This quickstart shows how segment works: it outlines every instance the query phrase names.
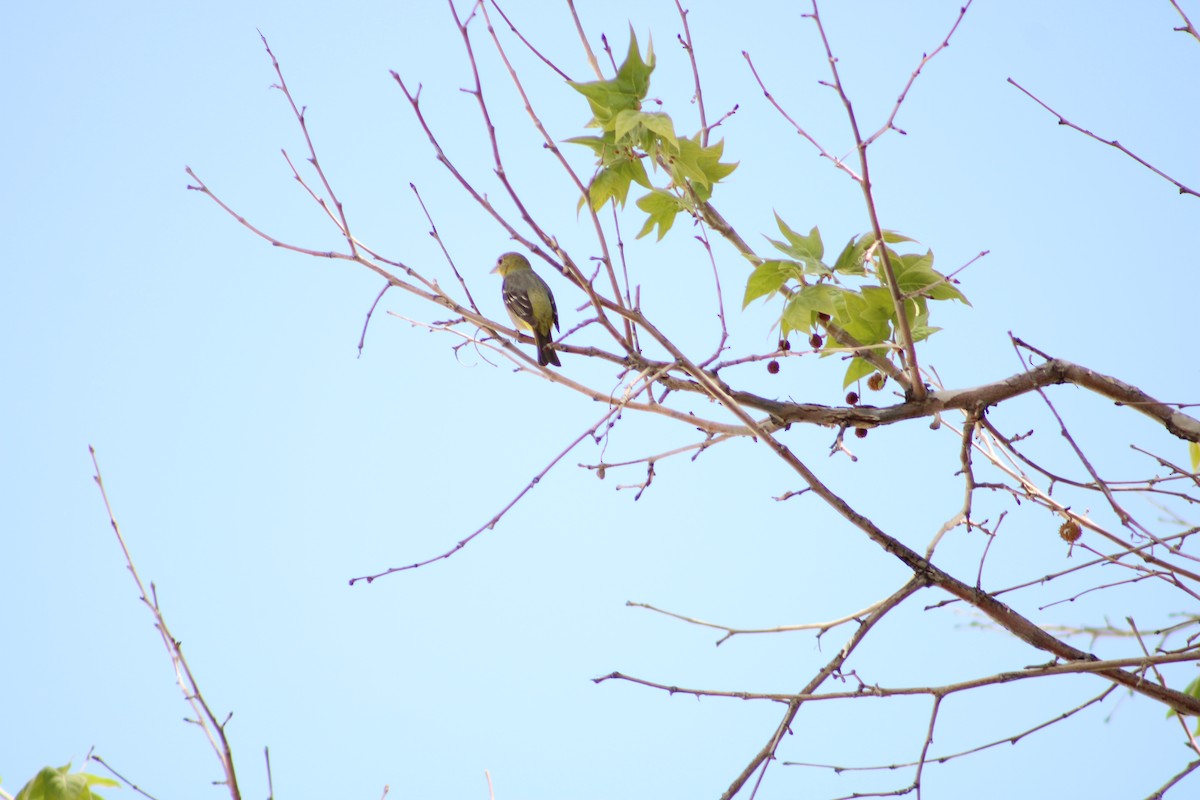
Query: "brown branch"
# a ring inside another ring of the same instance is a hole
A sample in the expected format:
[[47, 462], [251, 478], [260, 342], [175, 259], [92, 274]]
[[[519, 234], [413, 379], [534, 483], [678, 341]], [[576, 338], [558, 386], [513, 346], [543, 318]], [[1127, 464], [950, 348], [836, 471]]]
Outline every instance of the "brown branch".
[[1200, 197], [1200, 193], [1190, 188], [1161, 170], [1142, 158], [1115, 139], [1106, 139], [1068, 120], [1031, 92], [1009, 77], [1007, 81], [1050, 113], [1058, 118], [1058, 124], [1069, 127], [1099, 142], [1117, 149], [1147, 169], [1176, 186], [1180, 193]]
[[743, 50], [742, 55], [746, 61], [755, 79], [767, 100], [792, 126], [796, 132], [816, 148], [820, 156], [827, 159], [838, 169], [846, 173], [856, 182], [861, 183], [863, 178], [847, 164], [839, 158], [833, 155], [827, 150], [786, 112], [767, 88], [754, 65], [750, 55], [747, 51]]
[[[1109, 685], [1104, 691], [1072, 709], [1061, 713], [1057, 716], [1018, 733], [961, 751], [937, 755], [927, 760], [940, 764], [1002, 745], [1013, 745], [1030, 735], [1067, 719], [1085, 709], [1106, 699], [1118, 687]], [[848, 766], [785, 761], [783, 766], [797, 766], [829, 769], [838, 772], [890, 771], [895, 769], [917, 766], [916, 761], [893, 764], [866, 766]]]
[[[1132, 668], [1138, 673], [1165, 664], [1200, 662], [1200, 652], [1187, 652], [1137, 656], [1128, 658], [1054, 663], [1007, 671], [937, 686], [913, 686], [891, 687], [865, 683], [859, 678], [860, 685], [853, 689], [819, 693], [814, 690], [795, 694], [703, 689], [670, 685], [616, 672], [592, 679], [594, 683], [619, 680], [675, 694], [703, 697], [778, 702], [817, 702], [921, 696], [944, 697], [981, 688], [1052, 676], [1105, 673], [1105, 671]], [[1106, 688], [1093, 702], [1109, 694], [1116, 686]]]
[[[1038, 504], [1098, 534], [1120, 549], [1116, 555], [1102, 554], [1084, 545], [1078, 545], [1099, 555], [1113, 565], [1158, 577], [1177, 587], [1196, 600], [1200, 600], [1200, 595], [1181, 583], [1181, 577], [1200, 583], [1200, 574], [1176, 564], [1167, 563], [1154, 554], [1154, 550], [1145, 551], [1141, 548], [1132, 548], [1126, 538], [1109, 531], [1083, 514], [1075, 512], [1051, 496], [1050, 491], [1033, 484], [1014, 462], [1011, 467], [1005, 460], [1011, 460], [1013, 454], [1019, 456], [1008, 439], [999, 434], [991, 423], [985, 420], [983, 424], [992, 439], [985, 440], [986, 447], [978, 447], [995, 467], [1016, 482], [1014, 486], [988, 484], [989, 488], [1000, 488], [1011, 493], [1018, 503], [1027, 500]], [[1195, 561], [1195, 557], [1184, 554], [1181, 549], [1166, 544], [1172, 537], [1163, 538], [1146, 536], [1147, 542], [1166, 548], [1171, 554]], [[1146, 567], [1123, 563], [1120, 559], [1135, 551], [1146, 564], [1161, 567], [1162, 572], [1155, 572]], [[1003, 444], [1004, 453], [997, 453], [992, 446], [992, 441]]]
[[[722, 385], [687, 359], [669, 339], [638, 313], [638, 323], [675, 357], [681, 366], [703, 387], [703, 391], [722, 404], [745, 424], [759, 440], [770, 448], [782, 459], [834, 510], [913, 571], [915, 580], [922, 585], [935, 585], [947, 592], [968, 602], [1017, 638], [1064, 661], [1095, 662], [1096, 657], [1059, 640], [981, 589], [967, 585], [934, 565], [894, 537], [889, 535], [823, 483], [812, 470], [785, 445], [752, 419]], [[1200, 715], [1200, 700], [1178, 691], [1145, 684], [1136, 676], [1119, 669], [1110, 669], [1097, 674], [1161, 702], [1180, 713]]]
[[575, 7], [574, 0], [567, 0], [567, 4], [574, 22], [581, 42], [586, 54], [587, 59], [593, 70], [598, 80], [603, 80], [604, 77], [599, 65], [598, 61], [590, 45]]
[[[146, 792], [119, 772], [109, 764], [98, 754], [90, 754], [89, 759], [98, 763], [131, 789], [137, 793], [151, 800], [158, 800], [154, 796]], [[14, 800], [13, 797], [5, 793], [1, 796], [9, 800]], [[97, 796], [92, 793], [92, 797]]]
[[1154, 792], [1147, 796], [1146, 800], [1162, 800], [1167, 792], [1178, 783], [1200, 767], [1200, 758], [1189, 763], [1179, 772], [1170, 779], [1162, 786]]
[[679, 0], [675, 0], [675, 5], [681, 19], [684, 33], [678, 39], [688, 55], [693, 75], [693, 81], [695, 89], [694, 98], [697, 105], [700, 119], [701, 148], [708, 146], [710, 128], [707, 124], [706, 114], [699, 72], [695, 56], [693, 41], [688, 23], [688, 15], [690, 11], [683, 8]]
[[386, 282], [382, 288], [367, 312], [357, 349], [359, 358], [360, 358], [365, 345], [365, 338], [371, 319], [378, 304], [386, 292], [392, 285], [390, 282]]
[[874, 603], [860, 610], [835, 619], [819, 622], [784, 625], [767, 628], [739, 628], [717, 623], [709, 622], [655, 607], [646, 603], [627, 601], [626, 606], [646, 609], [690, 624], [725, 632], [725, 635], [716, 641], [714, 645], [719, 646], [736, 635], [764, 634], [816, 630], [821, 635], [841, 625], [860, 620], [878, 608], [880, 603]]
[[[782, 459], [834, 510], [913, 571], [915, 580], [921, 585], [935, 585], [947, 592], [968, 602], [1010, 633], [1033, 647], [1052, 654], [1058, 659], [1066, 661], [1095, 662], [1097, 658], [1054, 637], [989, 594], [976, 587], [969, 586], [933, 564], [876, 525], [823, 483], [812, 470], [785, 445], [752, 419], [721, 383], [692, 363], [674, 344], [637, 311], [630, 316], [674, 357], [683, 369], [693, 377], [705, 393], [724, 406], [747, 426], [759, 440], [773, 450]], [[1119, 669], [1106, 669], [1096, 674], [1167, 705], [1179, 713], [1200, 715], [1200, 700], [1178, 691], [1143, 683], [1138, 676]], [[1087, 378], [1097, 374], [1085, 369]], [[1200, 432], [1200, 423], [1193, 421]]]
[[[1049, 653], [1061, 660], [1071, 662], [1095, 662], [1096, 657], [1059, 640], [988, 593], [966, 584], [942, 570], [884, 531], [868, 518], [852, 507], [830, 489], [784, 445], [772, 437], [767, 437], [767, 442], [813, 489], [832, 508], [866, 534], [869, 538], [912, 570], [916, 579], [924, 585], [935, 585], [948, 593], [969, 603], [1010, 633], [1031, 646]], [[1116, 668], [1099, 670], [1096, 674], [1154, 699], [1183, 714], [1200, 715], [1200, 700], [1180, 692], [1145, 683], [1137, 676]]]
[[446, 551], [421, 561], [398, 567], [393, 567], [374, 574], [351, 578], [348, 585], [352, 586], [359, 581], [364, 581], [368, 584], [373, 583], [376, 579], [399, 572], [415, 569], [452, 557], [485, 531], [494, 529], [506, 513], [510, 510], [544, 478], [546, 474], [580, 443], [590, 436], [606, 421], [620, 410], [620, 406], [614, 406], [607, 411], [596, 424], [578, 436], [527, 483], [504, 507], [486, 522]]
[[1184, 27], [1177, 27], [1172, 30], [1179, 32], [1184, 32], [1190, 35], [1198, 41], [1200, 41], [1200, 34], [1186, 14], [1175, 0], [1168, 0], [1171, 4], [1180, 15], [1185, 23]]
[[[915, 575], [902, 587], [881, 603], [879, 607], [863, 620], [860, 626], [838, 652], [808, 683], [801, 691], [802, 695], [814, 692], [824, 681], [837, 672], [873, 627], [887, 614], [910, 596], [926, 585]], [[793, 698], [789, 703], [787, 710], [772, 736], [731, 784], [721, 796], [721, 800], [731, 800], [759, 768], [775, 758], [775, 753], [783, 737], [789, 730], [802, 704], [801, 700]]]
[[95, 471], [93, 478], [99, 489], [113, 530], [139, 594], [139, 599], [151, 613], [155, 621], [155, 626], [171, 659], [175, 671], [177, 684], [195, 714], [195, 718], [189, 720], [201, 728], [218, 758], [225, 776], [221, 783], [225, 784], [233, 800], [241, 800], [241, 794], [234, 765], [232, 751], [225, 730], [229, 717], [224, 720], [218, 720], [202, 694], [199, 685], [182, 652], [181, 644], [170, 631], [160, 607], [153, 582], [148, 593], [137, 570], [111, 506], [98, 464], [95, 448], [89, 445], [89, 451]]
[[[903, 421], [933, 416], [944, 411], [957, 409], [986, 408], [1043, 387], [1059, 384], [1073, 384], [1139, 412], [1162, 424], [1173, 436], [1189, 441], [1200, 442], [1200, 421], [1155, 399], [1141, 390], [1118, 379], [1062, 359], [1054, 358], [1029, 370], [998, 381], [969, 388], [933, 391], [922, 401], [911, 401], [884, 407], [861, 405], [841, 407], [773, 400], [753, 393], [726, 388], [730, 396], [740, 404], [767, 413], [781, 424], [803, 423], [834, 427], [878, 427]], [[659, 382], [679, 391], [702, 391], [701, 387], [692, 382], [673, 378], [661, 378]]]
[[430, 225], [429, 234], [438, 244], [452, 271], [462, 288], [470, 306], [477, 313], [481, 313], [464, 279], [458, 270], [440, 235], [437, 227], [419, 191], [414, 183], [410, 182], [409, 185]]
[[963, 20], [973, 0], [968, 0], [961, 8], [958, 16], [949, 31], [935, 49], [924, 55], [901, 92], [887, 120], [881, 128], [865, 140], [864, 145], [868, 146], [889, 130], [896, 130], [903, 135], [905, 131], [895, 127], [894, 122], [910, 90], [926, 65], [942, 51], [950, 46], [950, 40]]
[[[812, 10], [809, 16], [817, 27], [828, 61], [833, 81], [831, 85], [841, 100], [850, 124], [859, 158], [861, 178], [859, 182], [864, 198], [876, 242], [883, 243], [885, 239], [874, 198], [867, 151], [869, 143], [863, 139], [853, 106], [843, 86], [835, 57], [819, 14], [817, 0], [812, 0]], [[887, 247], [881, 247], [879, 253], [885, 279], [896, 313], [896, 331], [904, 355], [905, 367], [911, 378], [909, 392], [911, 399], [918, 402], [925, 399], [927, 391], [922, 379], [906, 303], [902, 296]]]
[[495, 0], [489, 0], [492, 6], [497, 11], [508, 26], [511, 32], [525, 45], [528, 50], [548, 67], [556, 73], [563, 81], [572, 81], [572, 78], [568, 75], [535, 47], [519, 30]]
[[309, 160], [320, 179], [337, 211], [340, 228], [350, 247], [352, 256], [357, 256], [357, 245], [351, 233], [342, 203], [337, 197], [318, 159], [307, 125], [305, 114], [307, 109], [298, 106], [288, 88], [279, 63], [270, 47], [266, 37], [259, 31], [260, 38], [276, 72], [280, 82], [277, 87], [284, 93], [301, 129], [309, 150]]

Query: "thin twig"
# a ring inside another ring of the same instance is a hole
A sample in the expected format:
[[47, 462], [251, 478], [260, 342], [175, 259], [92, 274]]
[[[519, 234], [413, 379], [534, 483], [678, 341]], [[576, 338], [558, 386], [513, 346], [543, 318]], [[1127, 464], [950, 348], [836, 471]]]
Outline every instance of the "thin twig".
[[684, 9], [679, 0], [674, 1], [681, 20], [684, 33], [678, 37], [688, 56], [693, 74], [694, 92], [694, 99], [697, 105], [700, 121], [701, 147], [708, 147], [710, 129], [707, 123], [706, 114], [700, 77], [694, 50], [694, 44], [688, 23], [689, 10]]
[[351, 586], [360, 581], [364, 581], [369, 584], [379, 578], [399, 572], [415, 569], [452, 557], [485, 531], [493, 529], [500, 520], [547, 475], [552, 468], [556, 465], [581, 442], [593, 435], [600, 426], [620, 410], [620, 406], [613, 406], [603, 415], [598, 422], [575, 438], [569, 445], [558, 454], [541, 470], [496, 514], [466, 537], [460, 540], [451, 548], [438, 555], [404, 566], [390, 568], [377, 573], [353, 578], [348, 581]]
[[[893, 609], [897, 607], [907, 598], [925, 586], [924, 582], [914, 577], [887, 599], [865, 620], [838, 652], [801, 691], [801, 695], [813, 692], [831, 676], [837, 672], [871, 629]], [[772, 736], [759, 752], [733, 781], [722, 795], [721, 800], [729, 800], [737, 794], [751, 776], [775, 757], [775, 753], [783, 737], [789, 730], [802, 704], [800, 700], [794, 699], [789, 702], [787, 710]]]
[[868, 146], [889, 130], [895, 130], [903, 135], [907, 132], [895, 127], [894, 122], [899, 111], [914, 83], [926, 65], [943, 50], [950, 46], [950, 40], [963, 20], [973, 0], [968, 0], [961, 8], [958, 16], [949, 31], [938, 45], [930, 52], [922, 55], [921, 60], [916, 68], [911, 74], [905, 86], [901, 92], [886, 122], [874, 133], [865, 140], [864, 145]]
[[507, 25], [512, 33], [517, 36], [530, 52], [556, 73], [562, 79], [569, 82], [573, 80], [568, 75], [541, 52], [523, 35], [495, 0], [488, 0], [500, 15]]
[[156, 798], [142, 789], [119, 772], [98, 755], [92, 753], [88, 758], [100, 764], [118, 779], [134, 791], [151, 800], [156, 800]]
[[111, 526], [124, 556], [127, 567], [138, 590], [140, 600], [152, 614], [155, 624], [175, 670], [177, 684], [195, 715], [190, 721], [200, 727], [211, 746], [224, 772], [224, 779], [220, 782], [226, 786], [233, 800], [240, 800], [241, 794], [234, 767], [232, 751], [225, 730], [229, 718], [218, 720], [203, 696], [198, 684], [183, 655], [180, 643], [169, 630], [157, 598], [154, 584], [150, 583], [150, 593], [146, 590], [115, 517], [99, 468], [95, 448], [89, 445], [89, 451], [95, 471], [93, 478], [99, 488]]
[[437, 242], [458, 282], [462, 287], [470, 307], [478, 313], [481, 313], [464, 279], [458, 270], [440, 235], [436, 225], [417, 188], [411, 181], [409, 185], [430, 225], [430, 236]]
[[1180, 194], [1185, 194], [1200, 197], [1200, 193], [1190, 188], [1153, 165], [1123, 145], [1116, 139], [1107, 139], [1068, 120], [1031, 92], [1009, 77], [1007, 81], [1050, 113], [1058, 118], [1058, 124], [1071, 128], [1094, 140], [1117, 149], [1144, 167], [1177, 187]]
[[597, 80], [603, 80], [604, 77], [599, 65], [598, 61], [592, 49], [585, 33], [573, 0], [567, 0], [567, 5], [569, 9], [582, 45], [586, 54], [587, 59], [593, 70]]
[[367, 313], [360, 338], [357, 348], [358, 356], [360, 359], [365, 343], [365, 337], [370, 321], [377, 306], [385, 293], [393, 285], [389, 282], [386, 282], [375, 299]]
[[[850, 125], [858, 154], [861, 177], [859, 181], [876, 241], [883, 243], [885, 239], [874, 198], [869, 159], [867, 154], [868, 144], [861, 135], [855, 111], [843, 85], [835, 57], [819, 13], [817, 0], [812, 0], [812, 10], [809, 16], [815, 23], [827, 57], [832, 78], [832, 86], [841, 100]], [[882, 246], [879, 251], [880, 260], [888, 290], [892, 298], [896, 316], [896, 334], [903, 351], [905, 367], [911, 378], [910, 392], [913, 400], [918, 402], [924, 399], [927, 393], [922, 379], [906, 303], [903, 298], [898, 284], [888, 248]]]
[[815, 630], [821, 634], [847, 623], [858, 621], [877, 609], [883, 601], [876, 602], [858, 611], [827, 621], [776, 626], [769, 628], [738, 628], [722, 624], [709, 622], [655, 607], [646, 603], [627, 601], [626, 606], [646, 609], [694, 625], [724, 631], [725, 635], [714, 643], [719, 646], [736, 635], [763, 634]]
[[[974, 747], [952, 753], [939, 754], [926, 761], [939, 764], [948, 762], [1002, 745], [1014, 745], [1026, 737], [1067, 719], [1089, 707], [1103, 701], [1116, 690], [1116, 686], [1109, 686], [1103, 692], [1079, 705], [1055, 717], [1018, 733]], [[783, 766], [796, 766], [834, 770], [839, 773], [848, 772], [888, 771], [916, 766], [916, 761], [882, 765], [862, 766], [853, 766], [784, 761]]]
[[350, 229], [342, 202], [338, 199], [319, 161], [308, 129], [305, 115], [306, 109], [298, 107], [288, 88], [279, 63], [266, 38], [260, 30], [259, 34], [265, 49], [270, 58], [280, 82], [277, 87], [284, 93], [298, 121], [308, 147], [310, 156], [309, 160], [320, 179], [330, 199], [336, 208], [342, 233], [350, 246], [352, 256], [357, 256], [357, 246]]
[[1177, 27], [1172, 30], [1187, 33], [1200, 42], [1200, 34], [1186, 14], [1175, 0], [1168, 0], [1171, 4], [1180, 15], [1185, 23], [1184, 27]]

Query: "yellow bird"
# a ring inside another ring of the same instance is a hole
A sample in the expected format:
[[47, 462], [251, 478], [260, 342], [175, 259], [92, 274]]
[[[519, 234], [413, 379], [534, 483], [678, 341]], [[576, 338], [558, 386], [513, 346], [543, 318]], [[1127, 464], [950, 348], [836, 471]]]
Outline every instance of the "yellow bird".
[[535, 341], [539, 366], [549, 365], [562, 366], [552, 343], [551, 329], [559, 327], [557, 311], [553, 294], [544, 280], [534, 272], [527, 258], [519, 253], [509, 252], [500, 256], [492, 272], [498, 273], [503, 277], [502, 294], [504, 305], [515, 326], [519, 329], [531, 332]]

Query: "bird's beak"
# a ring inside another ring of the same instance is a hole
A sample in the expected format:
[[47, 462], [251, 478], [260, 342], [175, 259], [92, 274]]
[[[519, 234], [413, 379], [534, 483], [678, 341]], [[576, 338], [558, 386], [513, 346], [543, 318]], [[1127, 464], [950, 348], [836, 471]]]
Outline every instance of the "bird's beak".
[[495, 274], [499, 272], [499, 264], [497, 264], [490, 272], [490, 274]]

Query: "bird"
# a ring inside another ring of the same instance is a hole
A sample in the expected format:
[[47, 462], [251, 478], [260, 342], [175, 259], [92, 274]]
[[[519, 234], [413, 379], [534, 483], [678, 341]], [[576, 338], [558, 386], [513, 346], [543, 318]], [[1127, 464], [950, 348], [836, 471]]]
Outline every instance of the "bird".
[[560, 327], [553, 292], [542, 278], [534, 272], [527, 258], [520, 253], [510, 252], [501, 255], [492, 271], [503, 276], [502, 296], [507, 312], [518, 329], [530, 331], [535, 341], [538, 363], [542, 366], [562, 366], [552, 344], [551, 329]]

